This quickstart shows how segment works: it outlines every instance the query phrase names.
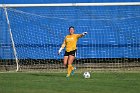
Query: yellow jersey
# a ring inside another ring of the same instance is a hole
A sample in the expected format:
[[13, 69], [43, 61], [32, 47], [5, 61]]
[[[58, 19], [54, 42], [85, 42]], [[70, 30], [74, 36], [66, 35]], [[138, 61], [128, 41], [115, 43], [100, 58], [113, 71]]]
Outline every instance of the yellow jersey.
[[76, 47], [78, 39], [84, 35], [80, 34], [73, 34], [71, 35], [67, 35], [65, 38], [63, 43], [61, 47], [63, 48], [66, 47], [66, 51], [69, 52], [74, 50], [77, 49], [77, 45]]

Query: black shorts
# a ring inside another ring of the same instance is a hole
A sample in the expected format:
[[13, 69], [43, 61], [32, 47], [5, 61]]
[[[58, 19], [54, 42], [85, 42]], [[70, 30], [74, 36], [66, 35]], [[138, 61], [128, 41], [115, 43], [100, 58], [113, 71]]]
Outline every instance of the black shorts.
[[68, 55], [76, 56], [76, 51], [78, 50], [75, 50], [68, 52], [66, 50], [64, 56], [70, 56]]

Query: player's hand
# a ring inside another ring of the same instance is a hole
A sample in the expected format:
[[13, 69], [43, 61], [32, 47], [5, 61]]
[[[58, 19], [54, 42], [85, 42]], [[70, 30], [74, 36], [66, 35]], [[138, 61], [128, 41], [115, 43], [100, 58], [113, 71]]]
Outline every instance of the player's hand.
[[58, 55], [60, 55], [60, 51], [58, 51]]
[[60, 48], [58, 52], [58, 54], [59, 56], [63, 48]]
[[85, 35], [88, 33], [86, 32], [81, 33], [84, 35]]

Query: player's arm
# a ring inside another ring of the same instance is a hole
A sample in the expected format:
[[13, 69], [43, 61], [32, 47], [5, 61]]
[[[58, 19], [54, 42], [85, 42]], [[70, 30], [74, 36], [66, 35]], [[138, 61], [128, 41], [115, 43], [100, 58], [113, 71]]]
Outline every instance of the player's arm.
[[60, 48], [58, 52], [58, 56], [64, 48], [66, 44], [65, 38], [63, 42], [63, 43]]
[[86, 35], [88, 33], [86, 32], [81, 33], [83, 34], [79, 34], [78, 33], [77, 38], [80, 38]]

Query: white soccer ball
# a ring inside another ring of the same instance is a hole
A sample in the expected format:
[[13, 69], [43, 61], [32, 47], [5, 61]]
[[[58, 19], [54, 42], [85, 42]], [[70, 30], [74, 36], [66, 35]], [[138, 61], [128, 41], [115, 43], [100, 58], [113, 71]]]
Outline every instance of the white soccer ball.
[[84, 72], [83, 76], [85, 77], [83, 78], [90, 78], [90, 73], [88, 72]]

